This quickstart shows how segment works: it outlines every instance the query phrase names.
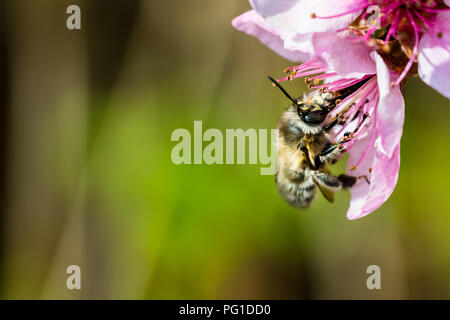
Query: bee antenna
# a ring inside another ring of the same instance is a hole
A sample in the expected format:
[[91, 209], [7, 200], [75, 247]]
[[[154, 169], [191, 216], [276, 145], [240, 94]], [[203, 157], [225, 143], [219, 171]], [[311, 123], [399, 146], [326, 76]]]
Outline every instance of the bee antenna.
[[268, 79], [277, 87], [282, 91], [284, 95], [296, 105], [298, 104], [298, 102], [290, 96], [284, 88], [280, 85], [278, 81], [274, 79], [270, 76], [268, 76]]

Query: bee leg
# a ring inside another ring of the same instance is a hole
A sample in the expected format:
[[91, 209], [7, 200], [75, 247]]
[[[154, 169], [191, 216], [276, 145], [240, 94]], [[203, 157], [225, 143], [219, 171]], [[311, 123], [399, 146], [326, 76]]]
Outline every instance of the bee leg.
[[338, 176], [338, 180], [339, 180], [343, 188], [349, 188], [353, 186], [357, 181], [357, 177], [351, 176], [344, 174], [342, 174]]
[[344, 144], [351, 134], [350, 132], [346, 132], [340, 140], [339, 142], [332, 144], [328, 144], [322, 151], [319, 155], [321, 162], [331, 161], [335, 161], [339, 156], [342, 152], [346, 152], [344, 151], [341, 146], [343, 142]]
[[301, 151], [306, 148], [306, 145], [303, 141], [301, 142], [297, 145], [297, 149]]
[[318, 156], [314, 158], [314, 169], [316, 170], [321, 166], [323, 162], [320, 157], [321, 156]]
[[370, 186], [370, 182], [367, 176], [359, 176], [357, 177], [344, 174], [342, 174], [338, 176], [338, 178], [341, 183], [343, 188], [349, 188], [355, 185], [355, 183], [360, 179], [364, 179]]
[[361, 179], [365, 179], [367, 183], [369, 183], [370, 184], [366, 176], [359, 176], [357, 177], [344, 174], [342, 174], [338, 176], [337, 177], [331, 174], [327, 173], [318, 173], [317, 172], [316, 177], [321, 184], [330, 188], [339, 188], [337, 189], [344, 188], [349, 188], [355, 185], [358, 180]]
[[338, 147], [339, 147], [339, 143], [335, 143], [337, 144], [330, 144], [326, 146], [318, 156], [317, 158], [319, 158], [320, 162], [325, 162], [334, 160], [340, 155], [341, 151]]
[[316, 164], [316, 160], [314, 164], [311, 162], [311, 160], [308, 149], [307, 147], [303, 146], [304, 147], [300, 147], [300, 149], [305, 155], [305, 157], [307, 161], [310, 168], [317, 169]]
[[325, 173], [321, 172], [315, 174], [315, 178], [317, 179], [318, 183], [328, 188], [335, 189], [339, 189], [344, 186], [343, 185], [339, 178], [329, 173]]
[[320, 156], [324, 157], [328, 155], [334, 151], [338, 148], [338, 144], [330, 144], [332, 145], [327, 145], [324, 149], [320, 154]]
[[364, 179], [366, 183], [370, 185], [370, 182], [367, 176], [365, 175], [363, 176], [358, 176], [357, 179]]
[[337, 118], [335, 119], [331, 122], [323, 127], [323, 129], [326, 133], [327, 132], [333, 128], [338, 122], [338, 119]]

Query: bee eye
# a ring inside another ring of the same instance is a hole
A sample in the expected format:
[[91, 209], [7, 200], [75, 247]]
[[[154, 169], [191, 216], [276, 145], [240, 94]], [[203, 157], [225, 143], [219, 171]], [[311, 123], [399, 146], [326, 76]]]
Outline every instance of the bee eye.
[[312, 124], [318, 124], [324, 121], [326, 117], [327, 113], [323, 111], [319, 110], [315, 111], [311, 111], [301, 117], [305, 122]]
[[297, 104], [297, 112], [299, 116], [299, 117], [303, 117], [303, 115], [304, 115], [306, 111], [307, 113], [307, 108], [304, 107], [306, 106], [302, 103], [298, 103], [300, 104]]

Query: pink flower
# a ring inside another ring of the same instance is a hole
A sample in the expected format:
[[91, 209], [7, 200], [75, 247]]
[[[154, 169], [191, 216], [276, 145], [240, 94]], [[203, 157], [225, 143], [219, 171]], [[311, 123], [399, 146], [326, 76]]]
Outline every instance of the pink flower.
[[[418, 71], [421, 79], [430, 86], [448, 98], [450, 98], [450, 82], [448, 78], [450, 74], [450, 11], [447, 11], [436, 14], [434, 21], [430, 21], [431, 31], [424, 33], [420, 39], [418, 53]], [[447, 0], [447, 5], [449, 5], [450, 1]]]
[[295, 46], [289, 47], [285, 42], [282, 30], [278, 30], [270, 25], [267, 21], [254, 10], [251, 10], [234, 19], [232, 23], [235, 28], [248, 34], [258, 37], [260, 41], [286, 59], [293, 61], [304, 61], [310, 58], [312, 52], [309, 43], [308, 36], [298, 36], [303, 39], [298, 39], [296, 48]]
[[[339, 118], [340, 124], [333, 133], [342, 151], [349, 153], [348, 174], [355, 176], [367, 176], [371, 184], [359, 183], [350, 189], [352, 195], [347, 217], [351, 219], [357, 219], [374, 211], [388, 199], [397, 184], [400, 161], [400, 143], [404, 118], [404, 103], [400, 88], [407, 78], [417, 72], [423, 81], [444, 95], [450, 98], [450, 25], [449, 0], [264, 0], [249, 0], [254, 9], [232, 20], [234, 27], [258, 38], [265, 44], [284, 57], [294, 61], [308, 61], [298, 66], [290, 68], [291, 74], [279, 82], [299, 77], [308, 77], [308, 82], [317, 84], [313, 88], [331, 92], [348, 88], [358, 88], [330, 112], [328, 121]], [[379, 19], [373, 20], [373, 5], [377, 5]]]
[[[337, 19], [332, 21], [328, 20], [322, 21], [318, 19], [312, 19], [310, 15], [314, 6], [319, 0], [294, 1], [290, 0], [277, 1], [269, 0], [264, 1], [254, 0], [250, 4], [255, 8], [235, 18], [231, 23], [235, 28], [248, 34], [255, 36], [263, 43], [282, 56], [292, 61], [304, 61], [312, 57], [319, 57], [341, 75], [359, 77], [375, 71], [370, 55], [373, 50], [364, 43], [354, 41], [355, 34], [347, 32], [336, 33], [335, 29], [348, 24], [351, 20], [347, 19], [343, 21]], [[309, 13], [304, 16], [295, 17], [296, 10]], [[295, 6], [291, 7], [295, 3], [303, 4], [307, 8]], [[295, 19], [295, 23], [287, 23]], [[335, 9], [342, 8], [339, 4]], [[302, 23], [306, 20], [310, 23]]]
[[[391, 38], [399, 40], [403, 50], [410, 57], [393, 84], [399, 85], [412, 70], [413, 66], [417, 61], [419, 74], [422, 80], [448, 98], [450, 98], [450, 84], [446, 79], [450, 73], [450, 26], [448, 22], [450, 18], [450, 12], [448, 7], [449, 1], [437, 0], [356, 0], [348, 2], [340, 13], [329, 16], [327, 11], [313, 14], [320, 20], [329, 20], [331, 25], [336, 25], [337, 21], [331, 22], [336, 19], [350, 19], [356, 14], [366, 17], [372, 5], [376, 5], [379, 9], [379, 25], [372, 26], [368, 25], [364, 38], [369, 39], [378, 30], [386, 27], [386, 35], [380, 39], [388, 49]], [[319, 1], [331, 5], [333, 4], [330, 0]]]
[[319, 80], [325, 82], [322, 84], [312, 85], [310, 89], [320, 89], [326, 92], [335, 92], [351, 88], [357, 88], [333, 109], [327, 117], [326, 124], [338, 119], [341, 125], [336, 126], [332, 135], [339, 144], [339, 149], [350, 154], [347, 170], [348, 175], [368, 177], [369, 185], [362, 180], [350, 189], [352, 195], [347, 217], [352, 220], [362, 217], [374, 211], [386, 201], [393, 191], [397, 183], [400, 160], [400, 143], [404, 118], [404, 101], [399, 88], [391, 86], [393, 74], [387, 67], [382, 58], [378, 54], [372, 53], [372, 61], [375, 71], [360, 78], [346, 78], [342, 77], [322, 63], [320, 59], [314, 59], [295, 67], [290, 68], [290, 76], [278, 80], [281, 82], [305, 76], [309, 84], [315, 83]]
[[[258, 37], [267, 39], [266, 33], [270, 33], [277, 38], [278, 44], [277, 48], [273, 48], [267, 41], [262, 41], [278, 52], [285, 50], [322, 57], [329, 64], [341, 75], [348, 75], [354, 72], [367, 72], [370, 65], [368, 59], [369, 47], [364, 51], [354, 45], [349, 45], [341, 40], [349, 37], [345, 33], [350, 30], [357, 31], [368, 40], [373, 40], [374, 33], [381, 29], [386, 31], [382, 38], [371, 42], [385, 49], [389, 49], [389, 40], [398, 39], [409, 60], [397, 70], [399, 74], [392, 82], [398, 86], [413, 69], [416, 62], [418, 63], [418, 74], [422, 80], [448, 98], [450, 98], [450, 83], [446, 78], [450, 73], [450, 20], [449, 0], [299, 0], [251, 0], [250, 2], [254, 10], [235, 19], [232, 24], [238, 29]], [[366, 18], [370, 17], [374, 5], [378, 6], [380, 13], [379, 25], [368, 25]], [[256, 23], [251, 17], [258, 17], [260, 29], [250, 29], [250, 25]], [[341, 50], [338, 55], [333, 50]], [[356, 51], [362, 56], [354, 56]], [[358, 25], [354, 20], [359, 17]], [[348, 60], [353, 62], [350, 66]]]

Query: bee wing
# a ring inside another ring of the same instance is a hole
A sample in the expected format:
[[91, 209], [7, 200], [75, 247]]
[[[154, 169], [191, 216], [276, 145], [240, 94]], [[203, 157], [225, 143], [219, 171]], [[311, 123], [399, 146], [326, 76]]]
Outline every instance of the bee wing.
[[330, 203], [333, 203], [334, 201], [334, 194], [333, 190], [329, 189], [326, 185], [322, 184], [314, 175], [313, 178], [313, 179], [315, 183], [316, 184], [323, 195]]

